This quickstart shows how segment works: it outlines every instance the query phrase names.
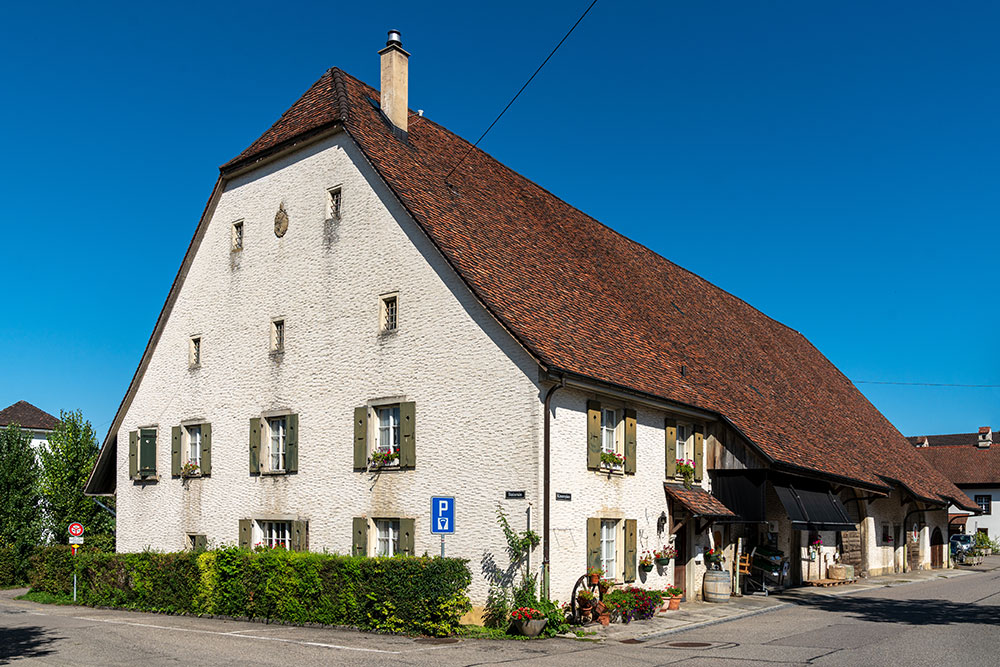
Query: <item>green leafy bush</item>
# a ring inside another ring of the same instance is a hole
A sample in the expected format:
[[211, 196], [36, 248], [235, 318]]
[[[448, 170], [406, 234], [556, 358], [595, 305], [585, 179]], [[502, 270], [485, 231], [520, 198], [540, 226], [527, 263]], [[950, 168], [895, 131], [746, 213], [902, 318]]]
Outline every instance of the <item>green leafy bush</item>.
[[206, 552], [112, 554], [83, 548], [74, 560], [66, 547], [39, 548], [32, 561], [31, 583], [33, 590], [62, 595], [72, 590], [72, 568], [78, 568], [78, 598], [85, 604], [148, 611], [220, 615], [304, 623], [348, 625], [379, 631], [446, 635], [454, 632], [462, 615], [471, 607], [466, 593], [472, 579], [465, 560], [422, 557], [370, 558], [278, 550], [249, 551], [232, 547]]

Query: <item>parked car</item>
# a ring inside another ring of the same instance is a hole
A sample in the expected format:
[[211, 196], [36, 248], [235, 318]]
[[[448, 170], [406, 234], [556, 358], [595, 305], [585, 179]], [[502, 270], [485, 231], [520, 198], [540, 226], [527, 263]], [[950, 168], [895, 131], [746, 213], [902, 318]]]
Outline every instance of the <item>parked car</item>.
[[974, 547], [974, 539], [972, 535], [966, 534], [957, 534], [950, 537], [950, 550], [952, 555], [957, 561], [962, 562], [967, 552]]

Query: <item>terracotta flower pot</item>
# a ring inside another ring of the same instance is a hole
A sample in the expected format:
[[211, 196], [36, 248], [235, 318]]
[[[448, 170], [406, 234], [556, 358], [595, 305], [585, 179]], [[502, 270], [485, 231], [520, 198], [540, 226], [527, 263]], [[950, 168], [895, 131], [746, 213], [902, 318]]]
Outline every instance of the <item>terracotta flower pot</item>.
[[679, 610], [679, 606], [682, 598], [682, 596], [671, 596], [668, 601], [667, 610], [673, 611], [674, 610]]
[[589, 577], [589, 581], [591, 585], [596, 585], [598, 584], [600, 579], [600, 575], [598, 574], [590, 574]]
[[604, 626], [608, 626], [610, 622], [610, 614], [605, 612], [599, 615], [598, 619], [600, 623]]

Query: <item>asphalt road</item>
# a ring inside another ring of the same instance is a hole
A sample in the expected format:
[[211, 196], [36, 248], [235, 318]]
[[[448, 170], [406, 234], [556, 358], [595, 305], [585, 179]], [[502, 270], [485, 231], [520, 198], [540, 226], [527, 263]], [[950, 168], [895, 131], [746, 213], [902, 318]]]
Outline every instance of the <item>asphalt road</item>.
[[143, 664], [252, 665], [432, 665], [436, 667], [501, 663], [559, 665], [682, 665], [686, 667], [739, 665], [745, 667], [769, 663], [788, 665], [962, 665], [1000, 665], [1000, 570], [881, 589], [841, 597], [809, 596], [777, 611], [633, 644], [556, 639], [541, 641], [436, 640], [374, 635], [345, 630], [307, 628], [44, 605], [12, 600], [9, 591], [0, 596], [0, 664], [107, 665]]

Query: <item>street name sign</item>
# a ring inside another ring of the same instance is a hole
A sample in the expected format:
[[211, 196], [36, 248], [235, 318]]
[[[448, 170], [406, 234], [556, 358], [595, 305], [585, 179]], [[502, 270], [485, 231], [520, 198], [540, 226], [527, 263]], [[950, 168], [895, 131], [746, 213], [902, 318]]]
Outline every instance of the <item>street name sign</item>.
[[83, 536], [70, 536], [69, 541], [70, 545], [80, 545], [84, 543], [84, 539]]
[[451, 534], [455, 532], [455, 501], [454, 497], [431, 497], [431, 532], [434, 534]]

